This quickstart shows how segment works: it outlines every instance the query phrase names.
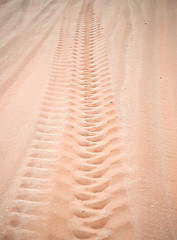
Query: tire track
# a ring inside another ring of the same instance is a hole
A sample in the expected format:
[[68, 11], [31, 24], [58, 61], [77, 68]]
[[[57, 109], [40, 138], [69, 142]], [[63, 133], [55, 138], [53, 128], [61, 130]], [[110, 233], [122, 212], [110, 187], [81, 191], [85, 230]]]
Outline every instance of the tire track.
[[[26, 161], [26, 165], [22, 168], [20, 181], [12, 208], [8, 216], [5, 228], [5, 232], [2, 239], [20, 240], [57, 239], [76, 239], [108, 240], [126, 239], [132, 239], [133, 231], [129, 210], [129, 205], [126, 198], [126, 189], [124, 185], [125, 172], [122, 166], [124, 158], [121, 153], [122, 147], [119, 140], [119, 130], [118, 119], [109, 72], [109, 65], [106, 47], [101, 22], [101, 15], [95, 13], [93, 7], [94, 1], [88, 1], [83, 3], [78, 17], [74, 36], [69, 35], [69, 23], [67, 18], [63, 18], [51, 73], [51, 78], [47, 87], [39, 116], [33, 141]], [[72, 47], [72, 60], [67, 47]]]
[[41, 239], [41, 233], [46, 226], [48, 208], [50, 200], [49, 198], [52, 187], [50, 176], [53, 172], [54, 167], [55, 167], [61, 128], [64, 116], [65, 106], [65, 98], [66, 84], [63, 80], [63, 77], [66, 77], [65, 64], [67, 54], [64, 50], [64, 39], [66, 35], [66, 31], [64, 31], [64, 22], [62, 22], [59, 32], [59, 38], [55, 54], [50, 78], [42, 104], [35, 132], [34, 138], [32, 142], [31, 147], [25, 161], [25, 163], [20, 172], [20, 180], [18, 180], [16, 194], [14, 198], [13, 205], [6, 218], [0, 237], [2, 239], [34, 240]]
[[[74, 39], [73, 54], [71, 70], [71, 78], [68, 91], [68, 105], [66, 123], [63, 134], [63, 143], [61, 147], [62, 158], [68, 159], [76, 167], [73, 171], [73, 188], [72, 190], [74, 197], [72, 201], [71, 211], [73, 212], [73, 217], [71, 221], [71, 226], [74, 239], [115, 239], [127, 236], [132, 236], [133, 228], [131, 222], [129, 210], [129, 206], [126, 199], [126, 190], [123, 185], [125, 174], [122, 165], [123, 158], [121, 154], [122, 145], [119, 142], [119, 130], [116, 107], [115, 103], [110, 79], [108, 58], [102, 31], [101, 16], [96, 16], [93, 7], [93, 2], [89, 0], [88, 4], [84, 3], [78, 17]], [[69, 166], [63, 168], [69, 172]], [[57, 235], [63, 239], [67, 239], [62, 236]]]

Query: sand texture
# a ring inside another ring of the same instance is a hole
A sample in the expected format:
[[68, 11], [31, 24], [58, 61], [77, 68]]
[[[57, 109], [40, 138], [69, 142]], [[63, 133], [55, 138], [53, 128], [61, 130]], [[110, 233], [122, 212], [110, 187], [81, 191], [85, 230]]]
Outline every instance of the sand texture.
[[171, 0], [0, 0], [0, 174], [0, 240], [177, 240], [177, 0]]

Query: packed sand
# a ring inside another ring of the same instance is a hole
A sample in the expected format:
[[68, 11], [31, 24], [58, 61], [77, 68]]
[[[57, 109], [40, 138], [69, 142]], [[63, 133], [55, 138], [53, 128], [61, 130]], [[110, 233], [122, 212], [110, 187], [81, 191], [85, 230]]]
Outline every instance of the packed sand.
[[177, 240], [177, 66], [177, 0], [171, 0], [0, 0], [0, 170], [0, 240], [169, 240]]

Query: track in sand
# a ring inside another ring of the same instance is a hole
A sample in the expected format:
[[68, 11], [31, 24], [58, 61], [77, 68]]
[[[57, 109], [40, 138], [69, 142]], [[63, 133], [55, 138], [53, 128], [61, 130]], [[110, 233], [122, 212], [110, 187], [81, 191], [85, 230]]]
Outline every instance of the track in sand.
[[177, 192], [176, 188], [177, 150], [177, 104], [176, 97], [177, 53], [176, 49], [177, 35], [177, 0], [126, 0], [7, 0], [0, 3], [0, 165], [0, 240], [177, 240]]
[[[122, 239], [123, 235], [131, 236], [133, 231], [130, 217], [128, 204], [126, 200], [126, 190], [123, 183], [125, 175], [122, 165], [123, 158], [121, 154], [121, 145], [119, 139], [120, 128], [110, 79], [108, 57], [102, 29], [101, 17], [94, 12], [92, 0], [84, 3], [77, 18], [77, 22], [72, 44], [67, 37], [67, 30], [66, 21], [63, 21], [59, 34], [59, 38], [53, 63], [50, 81], [45, 94], [31, 147], [25, 165], [21, 171], [20, 183], [11, 209], [8, 215], [3, 239], [23, 239], [27, 240], [38, 239], [118, 239]], [[67, 67], [70, 67], [70, 75], [67, 77]], [[67, 189], [70, 195], [67, 200]], [[69, 46], [72, 50], [68, 55]], [[57, 228], [57, 223], [62, 225]], [[64, 216], [61, 214], [66, 211]]]

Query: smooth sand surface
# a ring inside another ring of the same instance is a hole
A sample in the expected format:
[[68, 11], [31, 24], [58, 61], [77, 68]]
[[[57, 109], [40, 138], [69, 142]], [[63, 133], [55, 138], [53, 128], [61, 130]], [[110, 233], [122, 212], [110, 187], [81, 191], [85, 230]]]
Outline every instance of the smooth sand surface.
[[177, 37], [177, 0], [26, 0], [0, 0], [0, 174], [0, 240], [158, 240], [177, 240]]

